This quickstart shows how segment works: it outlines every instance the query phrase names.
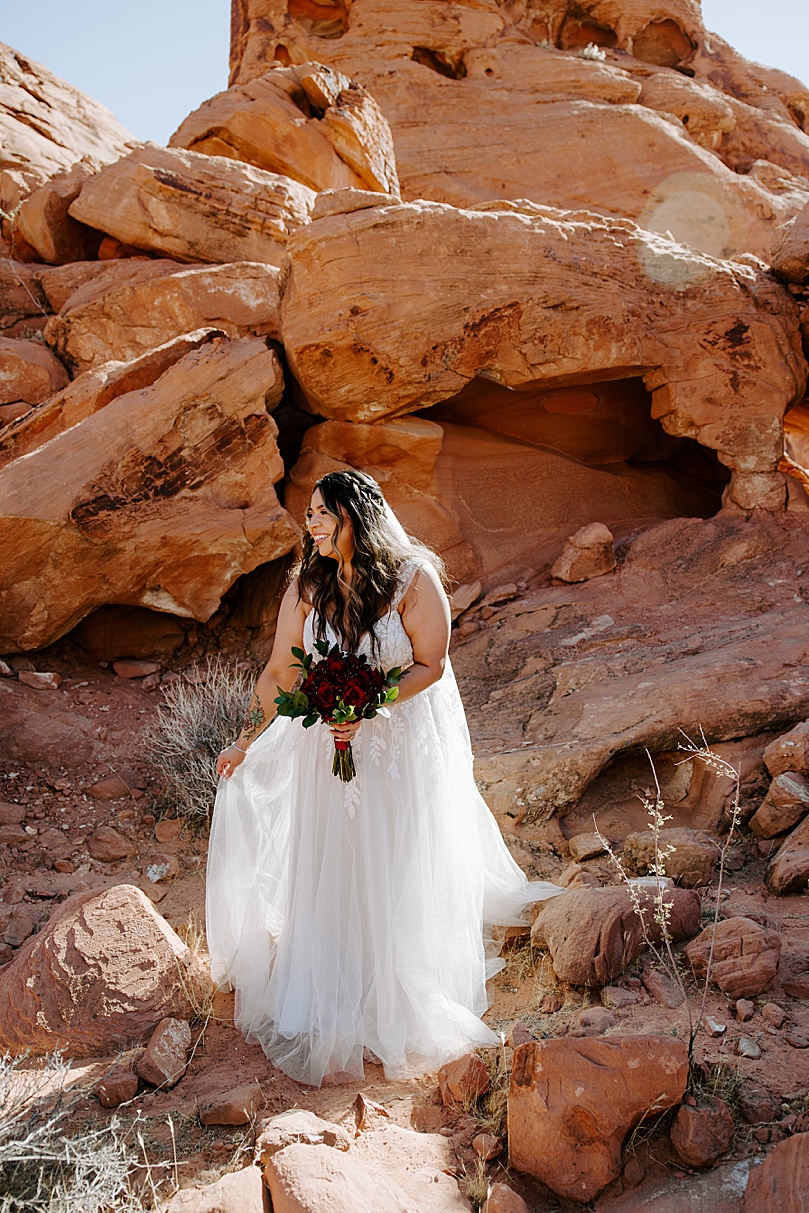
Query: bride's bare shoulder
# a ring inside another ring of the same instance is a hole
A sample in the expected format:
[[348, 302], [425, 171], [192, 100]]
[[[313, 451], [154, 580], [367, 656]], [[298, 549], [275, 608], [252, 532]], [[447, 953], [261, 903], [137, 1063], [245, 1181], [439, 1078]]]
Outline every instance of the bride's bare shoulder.
[[282, 607], [288, 610], [299, 611], [305, 618], [313, 609], [312, 603], [305, 596], [301, 594], [297, 577], [295, 577], [289, 583], [282, 599]]

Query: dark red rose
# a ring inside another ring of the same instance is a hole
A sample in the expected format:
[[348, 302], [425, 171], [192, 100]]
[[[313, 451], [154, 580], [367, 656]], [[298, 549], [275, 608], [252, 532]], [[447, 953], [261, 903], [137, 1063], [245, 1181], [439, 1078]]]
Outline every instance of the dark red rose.
[[342, 696], [344, 702], [353, 706], [358, 713], [369, 704], [371, 697], [369, 690], [360, 680], [355, 678], [350, 681], [344, 686]]

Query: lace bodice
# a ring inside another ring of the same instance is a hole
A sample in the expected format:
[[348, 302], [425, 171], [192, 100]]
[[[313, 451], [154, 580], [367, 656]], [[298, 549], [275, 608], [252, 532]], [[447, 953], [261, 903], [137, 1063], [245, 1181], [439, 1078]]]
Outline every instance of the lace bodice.
[[[413, 663], [413, 648], [404, 627], [398, 607], [421, 566], [421, 561], [416, 557], [404, 562], [400, 569], [398, 585], [388, 612], [377, 621], [374, 627], [377, 643], [376, 650], [372, 653], [371, 638], [367, 633], [362, 637], [357, 652], [367, 657], [370, 662], [386, 671], [395, 666], [406, 668]], [[314, 651], [316, 613], [313, 609], [306, 618], [303, 635], [303, 646], [307, 654]], [[338, 636], [327, 620], [324, 632], [330, 645], [340, 643]]]

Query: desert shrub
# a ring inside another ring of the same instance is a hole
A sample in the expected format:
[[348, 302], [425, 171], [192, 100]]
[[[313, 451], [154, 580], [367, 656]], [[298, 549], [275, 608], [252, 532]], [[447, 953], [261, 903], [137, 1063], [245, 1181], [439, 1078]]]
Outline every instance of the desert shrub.
[[76, 1102], [65, 1095], [65, 1080], [69, 1069], [58, 1055], [50, 1055], [41, 1069], [23, 1069], [26, 1059], [0, 1056], [0, 1213], [139, 1213], [143, 1205], [129, 1186], [136, 1161], [122, 1137], [117, 1120], [70, 1135], [69, 1128]]
[[254, 679], [253, 673], [217, 657], [209, 657], [203, 666], [195, 667], [194, 681], [180, 678], [166, 687], [164, 703], [158, 710], [157, 719], [146, 735], [146, 753], [165, 779], [167, 800], [193, 828], [201, 828], [207, 823], [214, 800], [217, 783], [215, 760], [220, 750], [238, 735], [249, 705]]

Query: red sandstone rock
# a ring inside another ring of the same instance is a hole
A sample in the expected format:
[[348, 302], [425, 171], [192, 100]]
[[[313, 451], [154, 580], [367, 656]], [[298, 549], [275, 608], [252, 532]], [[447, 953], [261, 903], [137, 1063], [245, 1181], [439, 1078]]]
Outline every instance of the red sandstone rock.
[[86, 180], [68, 212], [72, 217], [133, 246], [183, 261], [231, 262], [244, 261], [281, 265], [285, 241], [295, 229], [308, 221], [315, 193], [298, 182], [223, 157], [146, 145]]
[[166, 818], [156, 823], [154, 830], [157, 841], [163, 843], [175, 840], [179, 836], [183, 823], [183, 818]]
[[809, 1000], [809, 973], [798, 976], [792, 980], [784, 981], [783, 986], [784, 993], [793, 998]]
[[767, 1002], [762, 1006], [761, 1011], [762, 1017], [769, 1023], [777, 1029], [782, 1027], [786, 1019], [786, 1014], [782, 1007], [773, 1002]]
[[57, 174], [48, 180], [25, 199], [10, 225], [11, 239], [14, 245], [19, 237], [36, 255], [31, 259], [55, 265], [94, 259], [98, 252], [101, 236], [99, 232], [77, 221], [69, 215], [68, 208], [78, 195], [82, 185], [93, 173], [86, 164], [77, 164], [69, 172]]
[[340, 1153], [323, 1145], [291, 1144], [271, 1157], [264, 1168], [264, 1179], [269, 1191], [274, 1213], [407, 1213], [412, 1208], [405, 1193], [392, 1178], [380, 1169], [367, 1167], [351, 1154]]
[[[249, 262], [212, 266], [177, 267], [175, 262], [153, 261], [120, 264], [122, 273], [97, 276], [70, 294], [58, 313], [45, 326], [45, 338], [67, 365], [79, 372], [96, 369], [111, 360], [130, 362], [185, 334], [187, 351], [166, 350], [162, 366], [149, 376], [149, 363], [143, 367], [145, 382], [136, 381], [141, 368], [133, 368], [132, 382], [123, 387], [125, 392], [141, 389], [154, 381], [184, 353], [209, 339], [200, 329], [217, 329], [233, 337], [247, 333], [278, 336], [278, 272], [276, 267]], [[90, 386], [86, 381], [69, 394], [72, 411], [78, 395]], [[97, 411], [92, 400], [84, 406], [79, 398], [77, 407], [89, 413]]]
[[547, 1040], [525, 1045], [516, 1050], [510, 1083], [508, 1116], [510, 1161], [517, 1169], [534, 1175], [558, 1194], [585, 1203], [621, 1173], [621, 1147], [626, 1133], [652, 1111], [659, 1112], [679, 1101], [684, 1091], [689, 1067], [685, 1043], [672, 1037], [641, 1036], [610, 1040]]
[[26, 813], [26, 806], [6, 802], [0, 802], [0, 826], [18, 825], [24, 820]]
[[260, 1173], [256, 1168], [248, 1165], [240, 1170], [226, 1173], [214, 1182], [200, 1187], [180, 1189], [162, 1208], [162, 1213], [267, 1213], [267, 1196]]
[[199, 1107], [199, 1117], [201, 1125], [223, 1125], [236, 1126], [250, 1123], [255, 1117], [263, 1101], [261, 1090], [256, 1082], [244, 1084], [233, 1089], [219, 1093], [204, 1100]]
[[767, 889], [777, 895], [804, 891], [809, 881], [809, 817], [805, 817], [801, 823], [787, 837], [771, 861], [766, 874]]
[[753, 1017], [755, 1010], [755, 1004], [747, 999], [741, 998], [736, 1001], [736, 1014], [740, 1022], [746, 1022]]
[[[781, 937], [775, 932], [767, 929], [750, 919], [741, 916], [719, 921], [715, 929], [712, 981], [732, 999], [754, 996], [767, 990], [775, 980], [781, 951]], [[694, 971], [700, 978], [705, 976], [714, 928], [708, 925], [685, 949], [685, 954]]]
[[136, 607], [108, 606], [97, 609], [72, 630], [71, 637], [87, 652], [100, 661], [112, 661], [125, 656], [139, 658], [157, 655], [168, 657], [182, 644], [185, 633], [179, 620], [164, 613]]
[[438, 1072], [439, 1088], [442, 1100], [447, 1105], [461, 1103], [467, 1099], [475, 1100], [487, 1092], [490, 1084], [487, 1068], [481, 1058], [476, 1054], [470, 1053], [441, 1067]]
[[780, 229], [775, 240], [771, 260], [773, 273], [789, 282], [804, 283], [809, 277], [809, 203], [800, 212]]
[[604, 1006], [593, 1006], [581, 1010], [575, 1018], [569, 1035], [576, 1038], [599, 1036], [616, 1025], [618, 1021], [613, 1011]]
[[[281, 398], [282, 380], [277, 358], [258, 337], [214, 342], [184, 356], [152, 388], [122, 396], [51, 442], [0, 470], [0, 548], [7, 575], [0, 596], [4, 648], [32, 647], [51, 641], [103, 602], [127, 601], [201, 619], [209, 617], [236, 576], [291, 550], [298, 532], [278, 502], [272, 487], [284, 470], [275, 441], [277, 429], [266, 408]], [[30, 502], [24, 523], [20, 521], [21, 505]], [[58, 578], [47, 570], [58, 567]]]
[[118, 831], [109, 826], [99, 826], [88, 838], [86, 843], [89, 854], [95, 859], [104, 862], [113, 862], [134, 855], [137, 849], [132, 842]]
[[[11, 47], [3, 44], [0, 48], [0, 73], [4, 82], [3, 110], [0, 125], [4, 171], [20, 168], [30, 175], [32, 185], [83, 160], [94, 167], [111, 162], [127, 151], [133, 138], [102, 105]], [[9, 198], [4, 196], [0, 202], [7, 211]]]
[[643, 985], [656, 1002], [673, 1010], [684, 1002], [684, 994], [675, 981], [667, 974], [655, 969], [646, 969], [642, 975]]
[[762, 1085], [750, 1079], [745, 1079], [741, 1084], [737, 1097], [739, 1109], [747, 1122], [753, 1124], [772, 1121], [776, 1113], [776, 1105], [768, 1090]]
[[763, 756], [765, 765], [773, 778], [788, 772], [796, 772], [803, 775], [809, 774], [809, 720], [796, 725], [793, 729], [770, 743], [766, 748]]
[[[665, 856], [663, 866], [666, 875], [682, 886], [693, 888], [710, 884], [719, 856], [719, 847], [707, 833], [687, 828], [663, 828], [659, 832], [657, 841], [663, 853], [671, 847], [671, 853]], [[631, 871], [644, 874], [652, 870], [655, 860], [656, 839], [652, 831], [630, 833], [625, 840], [624, 857]]]
[[108, 1108], [116, 1107], [132, 1099], [137, 1093], [139, 1082], [138, 1076], [132, 1068], [131, 1064], [123, 1062], [112, 1067], [94, 1087], [94, 1092], [102, 1106]]
[[3, 937], [5, 943], [11, 947], [18, 948], [31, 936], [35, 928], [35, 922], [31, 915], [19, 906], [10, 916]]
[[187, 1055], [191, 1046], [192, 1036], [189, 1024], [183, 1020], [167, 1017], [159, 1023], [150, 1037], [146, 1048], [137, 1065], [137, 1074], [151, 1084], [165, 1089], [174, 1086], [185, 1072]]
[[597, 833], [581, 833], [569, 838], [570, 855], [577, 861], [591, 858], [605, 853], [605, 845]]
[[472, 1141], [472, 1148], [479, 1158], [486, 1161], [499, 1157], [503, 1151], [503, 1143], [501, 1139], [489, 1133], [480, 1133], [475, 1136]]
[[300, 64], [286, 68], [276, 66], [257, 79], [217, 94], [184, 120], [169, 144], [210, 155], [230, 157], [296, 180], [317, 191], [350, 187], [399, 194], [392, 140], [386, 121], [375, 101], [362, 86], [319, 64]]
[[0, 405], [19, 401], [29, 406], [38, 405], [67, 384], [68, 376], [62, 364], [42, 342], [15, 340], [0, 336]]
[[580, 529], [569, 538], [562, 553], [551, 569], [551, 576], [566, 582], [578, 582], [601, 576], [614, 568], [616, 563], [612, 533], [601, 523], [593, 523]]
[[497, 1182], [491, 1186], [488, 1198], [482, 1209], [482, 1213], [530, 1213], [528, 1206], [521, 1196], [505, 1183]]
[[118, 676], [125, 679], [139, 679], [158, 672], [160, 668], [159, 663], [138, 659], [124, 659], [113, 662], [113, 669]]
[[806, 1206], [806, 1194], [809, 1189], [809, 1133], [800, 1133], [777, 1144], [761, 1165], [751, 1172], [744, 1199], [744, 1213], [791, 1213], [804, 1213]]
[[255, 1161], [262, 1168], [275, 1153], [294, 1143], [329, 1146], [341, 1150], [348, 1150], [352, 1139], [346, 1128], [327, 1121], [304, 1109], [294, 1109], [273, 1117], [262, 1125], [256, 1144]]
[[0, 974], [0, 1046], [14, 1053], [29, 1049], [35, 1056], [61, 1047], [81, 1056], [105, 1055], [118, 1048], [143, 1040], [166, 1015], [190, 1016], [193, 1012], [191, 998], [202, 999], [210, 988], [209, 979], [187, 948], [140, 891], [129, 885], [118, 885], [100, 893], [91, 891], [74, 895], [57, 908], [45, 927], [22, 947], [16, 957]]
[[[593, 379], [595, 369], [604, 378], [611, 367], [646, 366], [655, 417], [664, 417], [668, 434], [687, 434], [708, 446], [722, 442], [722, 461], [735, 472], [727, 497], [742, 508], [781, 508], [785, 490], [776, 466], [783, 452], [779, 426], [772, 423], [801, 390], [805, 373], [797, 343], [797, 315], [784, 293], [757, 269], [710, 261], [619, 221], [571, 215], [530, 204], [488, 204], [476, 210], [458, 210], [435, 204], [411, 203], [379, 207], [325, 219], [300, 230], [288, 242], [290, 269], [282, 307], [284, 340], [291, 367], [313, 411], [330, 417], [364, 422], [427, 407], [455, 396], [481, 372], [515, 389], [564, 376]], [[753, 365], [778, 369], [778, 383], [770, 382], [766, 398], [755, 388], [743, 420], [732, 411], [738, 373], [751, 374]], [[419, 271], [419, 294], [391, 296], [388, 286], [402, 258]], [[739, 349], [725, 340], [724, 317], [740, 317], [751, 368], [742, 370]], [[653, 330], [615, 322], [616, 311], [637, 309], [657, 315]], [[707, 378], [700, 373], [699, 334], [716, 331]], [[327, 307], [327, 299], [344, 297], [349, 290], [367, 301], [358, 312]], [[553, 301], [575, 297], [580, 303], [574, 314], [559, 311]], [[485, 267], [494, 262], [504, 267], [495, 287]], [[541, 329], [545, 337], [539, 346], [527, 335]], [[665, 285], [674, 275], [683, 288], [673, 292]], [[512, 323], [517, 299], [523, 322]], [[543, 291], [536, 292], [537, 271], [542, 275]], [[547, 349], [565, 351], [548, 361]]]
[[85, 788], [86, 792], [96, 800], [114, 800], [130, 795], [133, 789], [137, 787], [140, 778], [135, 772], [123, 769], [103, 777]]
[[[629, 892], [621, 887], [575, 889], [542, 903], [532, 929], [532, 944], [549, 948], [556, 976], [561, 980], [583, 985], [604, 985], [616, 978], [644, 948], [642, 923], [631, 902]], [[670, 925], [673, 939], [677, 941], [693, 936], [699, 928], [699, 898], [689, 890], [674, 889], [665, 894], [665, 900], [671, 903]], [[654, 921], [654, 902], [652, 894], [645, 890], [638, 894], [647, 920], [647, 929], [652, 939], [659, 938], [659, 928]]]
[[58, 673], [21, 670], [18, 675], [19, 681], [25, 685], [37, 690], [53, 690], [58, 689], [61, 684], [62, 679]]
[[688, 1166], [697, 1167], [710, 1166], [731, 1148], [736, 1130], [727, 1105], [721, 1099], [717, 1098], [695, 1108], [684, 1104], [678, 1111], [670, 1132], [671, 1140], [679, 1156]]
[[506, 1047], [515, 1048], [536, 1038], [535, 1034], [523, 1022], [517, 1021], [511, 1024], [506, 1035], [505, 1041]]
[[790, 829], [800, 822], [809, 812], [809, 779], [798, 773], [790, 771], [781, 773], [774, 778], [763, 802], [748, 823], [751, 830], [761, 838], [769, 839]]

